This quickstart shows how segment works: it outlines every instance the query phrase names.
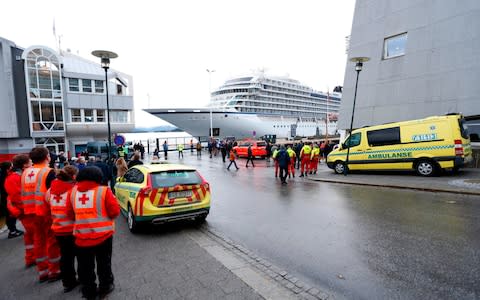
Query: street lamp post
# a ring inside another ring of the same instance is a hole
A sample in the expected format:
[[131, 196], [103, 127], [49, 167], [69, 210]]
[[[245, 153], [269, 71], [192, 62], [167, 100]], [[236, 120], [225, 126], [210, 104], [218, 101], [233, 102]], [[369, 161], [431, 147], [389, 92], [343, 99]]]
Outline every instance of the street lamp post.
[[[110, 51], [100, 50], [96, 50], [92, 52], [92, 55], [101, 58], [101, 66], [105, 71], [105, 87], [106, 93], [107, 115], [108, 138], [108, 164], [111, 168], [112, 164], [111, 157], [112, 141], [111, 136], [110, 113], [109, 99], [108, 86], [108, 71], [110, 63], [110, 59], [116, 58], [119, 56], [115, 53]], [[114, 169], [110, 168], [112, 171]]]
[[349, 60], [356, 63], [355, 67], [356, 73], [357, 71], [355, 89], [353, 103], [351, 120], [349, 136], [349, 139], [347, 147], [347, 152], [345, 164], [344, 169], [344, 175], [346, 176], [348, 172], [349, 158], [351, 139], [352, 137], [353, 125], [355, 108], [357, 91], [359, 74], [362, 71], [363, 63], [369, 61], [370, 58], [366, 57], [354, 57]]
[[[212, 103], [211, 103], [210, 104], [210, 138], [213, 139], [213, 118], [212, 107]], [[207, 69], [206, 70], [209, 74], [209, 90], [210, 102], [211, 102], [211, 78], [211, 73], [215, 72], [215, 70]]]

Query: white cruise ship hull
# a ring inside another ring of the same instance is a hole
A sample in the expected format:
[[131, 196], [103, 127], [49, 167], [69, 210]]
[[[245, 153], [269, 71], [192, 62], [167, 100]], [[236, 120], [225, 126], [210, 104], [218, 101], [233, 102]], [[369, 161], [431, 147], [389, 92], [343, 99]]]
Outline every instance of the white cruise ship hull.
[[[327, 128], [324, 120], [320, 120], [316, 122], [281, 116], [271, 116], [237, 112], [232, 110], [226, 110], [212, 109], [213, 127], [215, 132], [218, 127], [218, 133], [213, 135], [220, 137], [233, 136], [238, 139], [250, 137], [260, 137], [266, 135], [275, 134], [279, 138], [288, 138], [292, 137], [292, 125], [296, 125], [296, 136], [313, 136], [317, 134], [325, 135]], [[207, 108], [199, 109], [146, 109], [146, 111], [172, 124], [182, 130], [196, 137], [206, 137], [210, 135], [210, 110]], [[328, 134], [331, 135], [335, 134], [337, 130], [336, 122], [330, 122], [328, 128]]]

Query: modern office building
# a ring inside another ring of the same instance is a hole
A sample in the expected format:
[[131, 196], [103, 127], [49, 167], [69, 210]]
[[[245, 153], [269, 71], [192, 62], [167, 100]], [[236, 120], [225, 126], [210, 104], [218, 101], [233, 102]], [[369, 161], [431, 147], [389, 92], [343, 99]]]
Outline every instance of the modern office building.
[[[53, 152], [58, 153], [63, 151], [73, 156], [84, 150], [88, 142], [102, 140], [107, 141], [107, 113], [105, 73], [99, 63], [74, 55], [67, 51], [58, 51], [42, 46], [32, 46], [25, 49], [19, 47], [11, 41], [0, 38], [0, 126], [0, 160], [8, 158], [15, 154], [29, 152], [32, 147], [38, 145], [46, 146]], [[107, 84], [109, 91], [110, 115], [112, 133], [130, 131], [134, 128], [133, 99], [133, 77], [109, 68]]]
[[[357, 0], [354, 15], [348, 53], [348, 58], [364, 56], [371, 59], [363, 65], [359, 78], [353, 128], [458, 112], [467, 116], [472, 141], [479, 141], [480, 129], [480, 1], [382, 0]], [[351, 119], [356, 77], [355, 63], [347, 61], [338, 128], [349, 129]]]

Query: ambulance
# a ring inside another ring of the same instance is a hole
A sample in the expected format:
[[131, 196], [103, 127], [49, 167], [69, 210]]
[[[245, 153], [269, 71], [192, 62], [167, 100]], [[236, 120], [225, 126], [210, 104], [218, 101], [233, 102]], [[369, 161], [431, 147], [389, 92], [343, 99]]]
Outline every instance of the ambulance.
[[[458, 114], [449, 114], [444, 116], [434, 116], [422, 119], [366, 127], [354, 130], [350, 136], [336, 149], [327, 156], [327, 166], [339, 174], [352, 170], [415, 170], [418, 175], [425, 176], [432, 176], [445, 169], [456, 171], [473, 160], [467, 125], [462, 115]], [[348, 166], [346, 166], [347, 151], [349, 154]]]

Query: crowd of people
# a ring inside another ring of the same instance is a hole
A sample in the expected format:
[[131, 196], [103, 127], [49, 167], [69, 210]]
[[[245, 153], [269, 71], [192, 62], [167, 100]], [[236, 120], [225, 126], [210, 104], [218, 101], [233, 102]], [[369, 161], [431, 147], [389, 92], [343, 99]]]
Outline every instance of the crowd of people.
[[[63, 161], [61, 166], [52, 163], [52, 157], [46, 147], [34, 147], [29, 154], [16, 155], [11, 162], [1, 163], [1, 203], [7, 207], [9, 238], [15, 238], [23, 235], [25, 248], [25, 268], [36, 266], [39, 283], [62, 280], [64, 293], [70, 292], [80, 283], [83, 298], [94, 299], [97, 295], [104, 296], [110, 293], [114, 288], [114, 278], [111, 267], [112, 243], [114, 232], [114, 220], [120, 213], [118, 202], [108, 185], [109, 179], [102, 167], [107, 165], [99, 159], [90, 165], [80, 158], [74, 162]], [[18, 219], [26, 231], [21, 231], [16, 228]], [[98, 277], [98, 289], [95, 278]]]

